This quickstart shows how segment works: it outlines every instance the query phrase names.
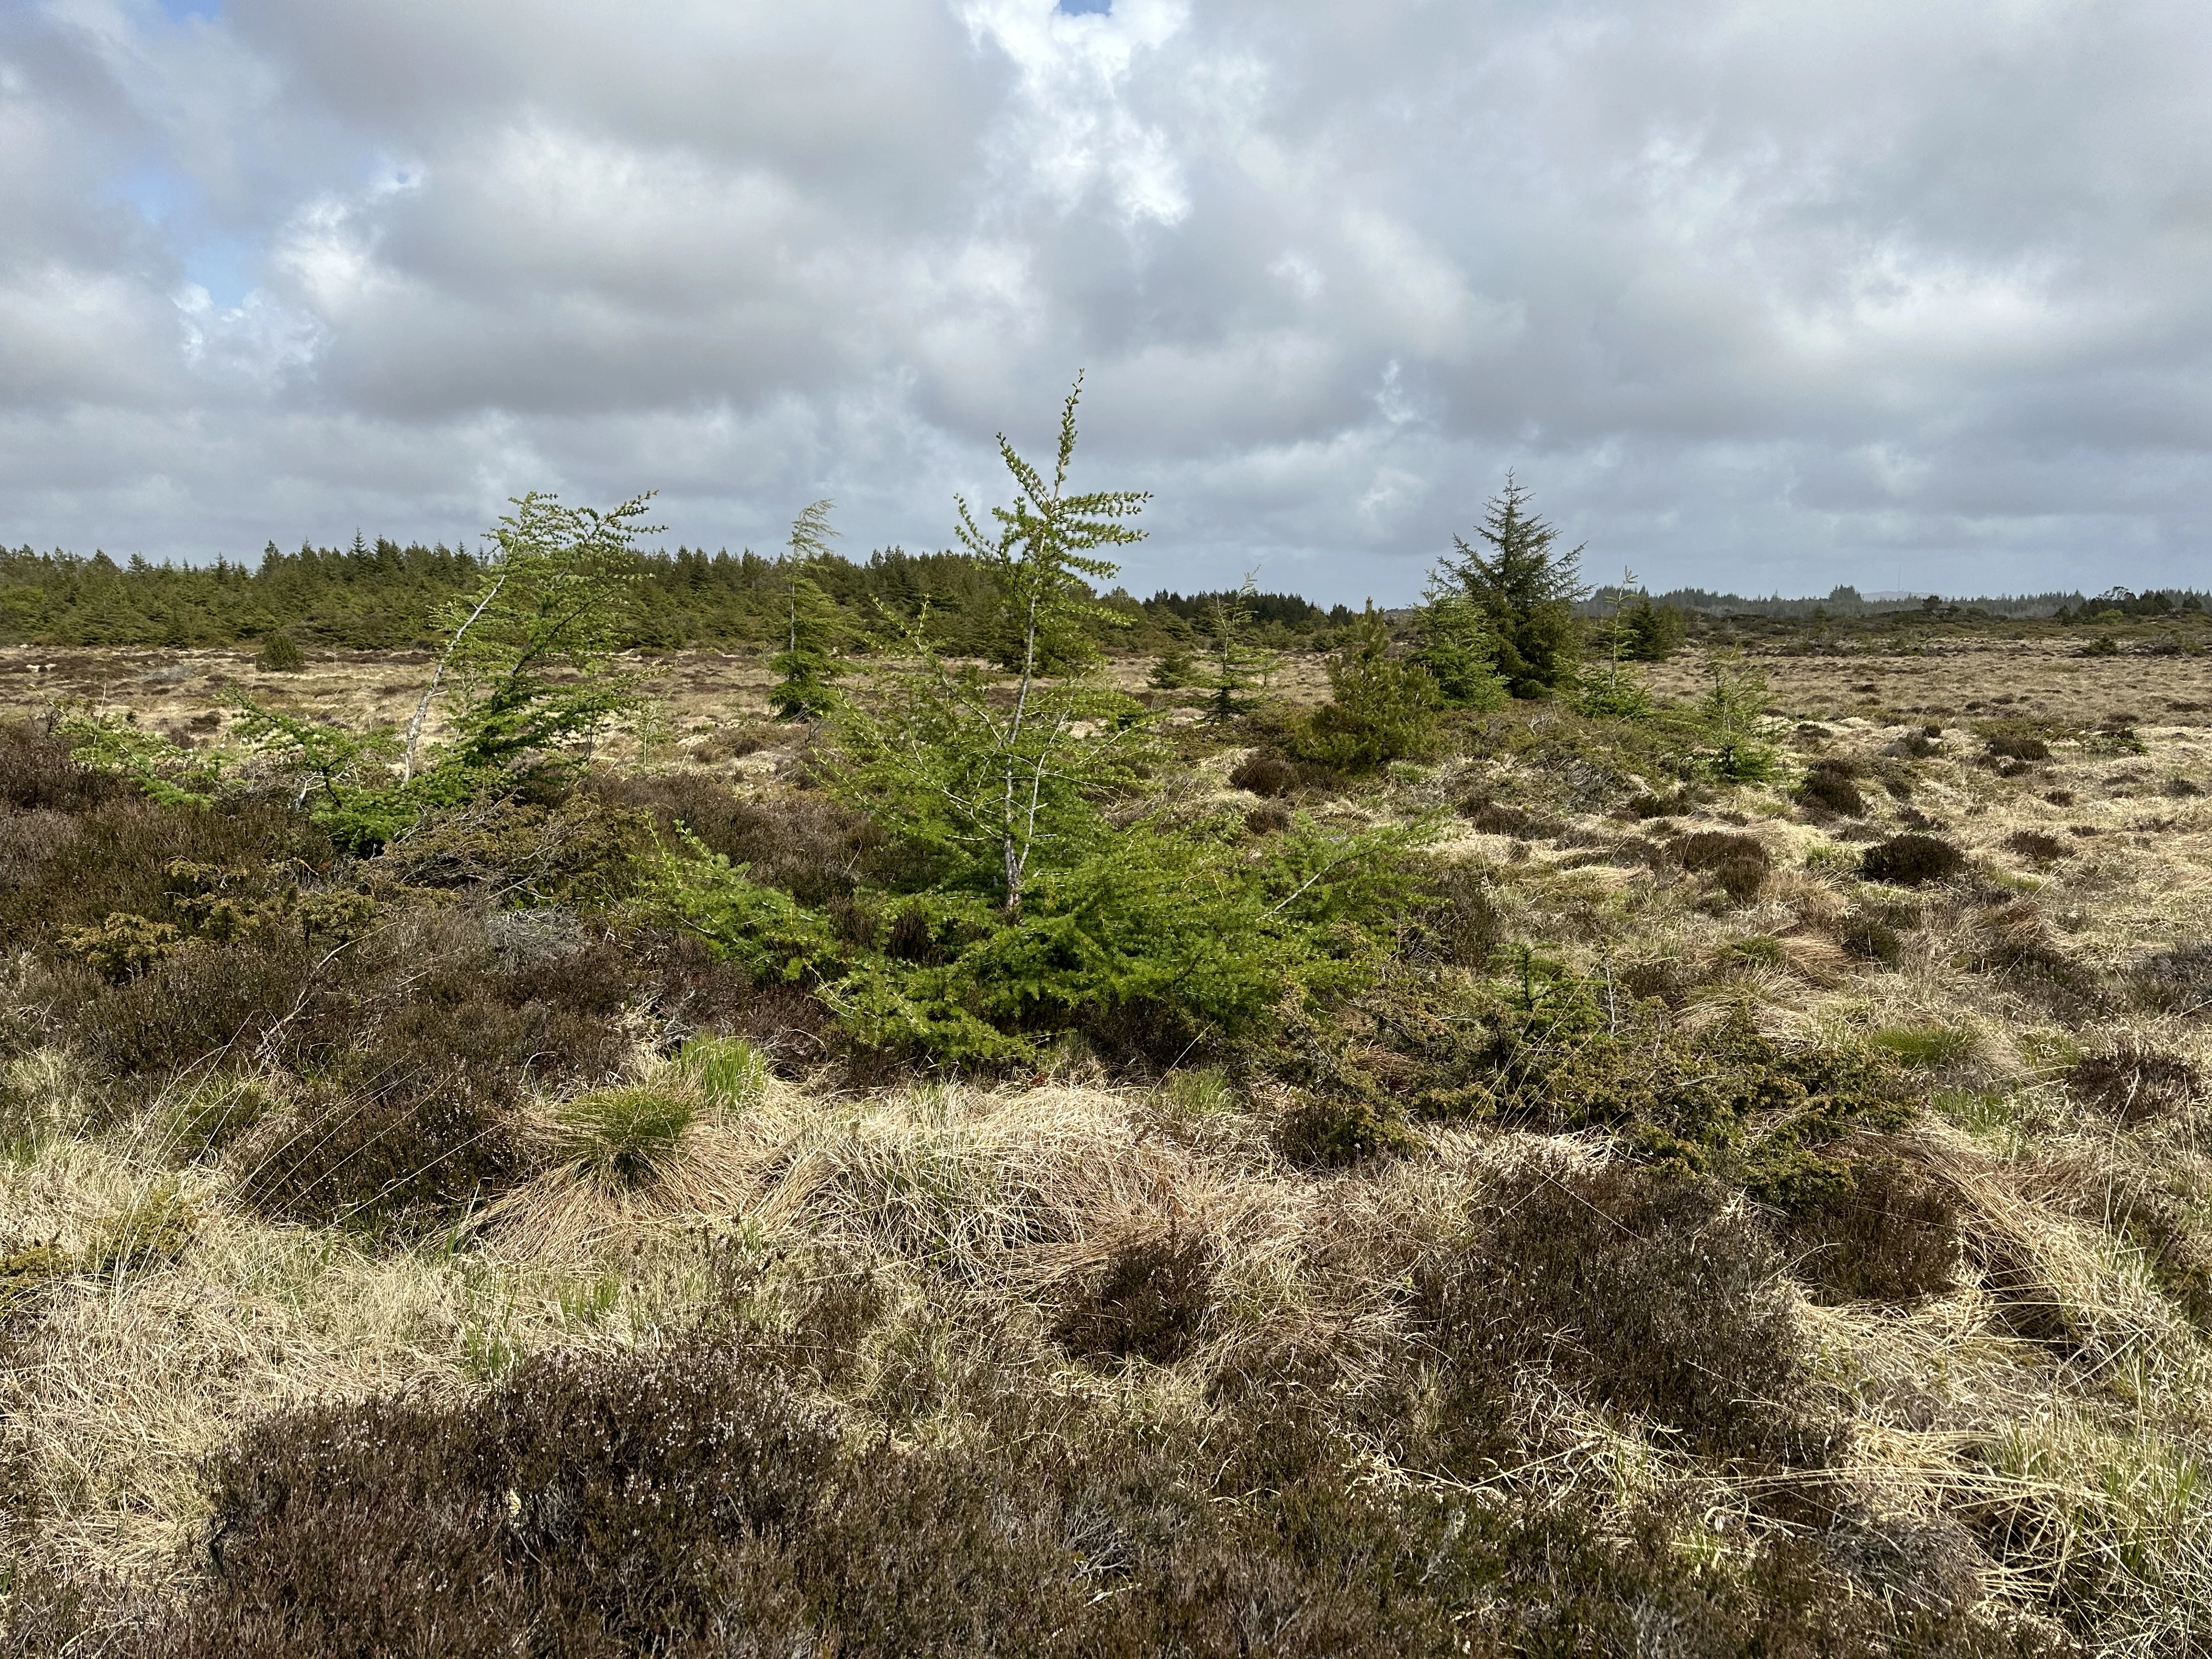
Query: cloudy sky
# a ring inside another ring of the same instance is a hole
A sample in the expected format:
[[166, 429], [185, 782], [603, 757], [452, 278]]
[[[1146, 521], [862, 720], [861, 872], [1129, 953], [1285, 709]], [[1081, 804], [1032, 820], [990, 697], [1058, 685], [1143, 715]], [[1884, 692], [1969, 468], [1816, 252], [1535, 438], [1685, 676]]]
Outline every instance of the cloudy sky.
[[1987, 592], [2212, 581], [2212, 5], [2179, 0], [0, 0], [0, 539], [182, 558], [369, 535], [461, 539], [529, 487], [600, 503], [655, 488], [669, 543], [769, 548], [806, 501], [834, 496], [848, 550], [946, 544], [955, 491], [994, 499], [994, 432], [1041, 449], [1069, 380], [1087, 373], [1080, 481], [1156, 492], [1127, 580], [1137, 591], [1259, 579], [1327, 599], [1403, 601], [1510, 465], [1601, 574], [1794, 593], [1834, 585]]

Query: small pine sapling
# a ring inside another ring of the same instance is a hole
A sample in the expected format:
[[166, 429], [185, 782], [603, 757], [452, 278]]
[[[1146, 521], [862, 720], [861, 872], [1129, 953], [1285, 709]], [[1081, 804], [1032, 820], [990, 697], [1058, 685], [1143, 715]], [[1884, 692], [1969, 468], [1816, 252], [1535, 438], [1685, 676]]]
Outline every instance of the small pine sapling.
[[768, 659], [768, 667], [780, 678], [769, 694], [769, 704], [779, 719], [817, 720], [830, 714], [836, 704], [835, 648], [839, 630], [836, 607], [814, 578], [817, 562], [830, 552], [830, 542], [838, 535], [828, 521], [834, 502], [825, 499], [811, 503], [793, 524], [787, 556], [779, 562], [786, 585], [783, 648]]
[[1637, 580], [1633, 572], [1624, 568], [1623, 582], [1616, 592], [1614, 613], [1607, 630], [1610, 659], [1604, 679], [1585, 682], [1576, 702], [1579, 711], [1587, 715], [1636, 720], [1651, 714], [1651, 704], [1648, 692], [1633, 680], [1623, 680], [1620, 668], [1629, 644], [1625, 599]]
[[1764, 677], [1742, 666], [1739, 659], [1729, 656], [1712, 662], [1712, 683], [1696, 707], [1696, 719], [1704, 740], [1699, 758], [1713, 775], [1732, 783], [1768, 782], [1778, 775], [1781, 759], [1771, 737], [1772, 724], [1765, 714], [1770, 690]]
[[1249, 572], [1235, 595], [1215, 594], [1210, 602], [1206, 622], [1208, 670], [1206, 684], [1212, 693], [1208, 705], [1208, 719], [1223, 724], [1249, 710], [1253, 702], [1245, 694], [1261, 684], [1274, 665], [1272, 655], [1250, 642], [1256, 587], [1255, 575]]

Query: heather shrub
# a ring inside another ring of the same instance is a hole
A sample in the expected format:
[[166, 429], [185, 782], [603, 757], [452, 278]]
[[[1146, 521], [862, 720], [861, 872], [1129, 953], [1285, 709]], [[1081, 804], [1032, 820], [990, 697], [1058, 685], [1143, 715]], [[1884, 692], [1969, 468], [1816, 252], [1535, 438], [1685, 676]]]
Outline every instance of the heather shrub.
[[1846, 817], [1862, 816], [1865, 810], [1866, 802], [1855, 781], [1858, 771], [1850, 762], [1836, 759], [1822, 759], [1814, 763], [1795, 793], [1799, 804], [1818, 810]]
[[1444, 962], [1468, 968], [1485, 968], [1505, 939], [1506, 926], [1490, 882], [1478, 872], [1456, 865], [1445, 866], [1432, 879], [1425, 902], [1414, 913], [1417, 932], [1407, 946], [1424, 945]]
[[1894, 965], [1902, 957], [1905, 941], [1899, 931], [1882, 917], [1856, 911], [1847, 915], [1838, 927], [1838, 943], [1851, 954], [1887, 965]]
[[2180, 1056], [2130, 1042], [2081, 1059], [2067, 1073], [2068, 1086], [2077, 1097], [2129, 1126], [2174, 1114], [2186, 1109], [2202, 1097], [2204, 1079], [2196, 1066]]
[[2051, 758], [2051, 752], [2047, 743], [2041, 738], [2024, 733], [1999, 732], [1985, 738], [1987, 754], [1991, 759], [2032, 763], [2046, 761]]
[[2019, 857], [2039, 865], [2049, 864], [2069, 854], [2071, 849], [2059, 838], [2041, 831], [2025, 830], [2013, 832], [2006, 840], [2006, 847]]
[[[872, 1654], [1291, 1656], [1626, 1651], [1655, 1620], [1704, 1653], [1859, 1654], [1929, 1614], [1892, 1615], [1849, 1591], [1810, 1552], [1756, 1548], [1739, 1571], [1686, 1573], [1657, 1514], [1601, 1526], [1577, 1506], [1471, 1505], [1427, 1488], [1358, 1480], [1324, 1413], [1236, 1408], [1206, 1429], [1124, 1419], [988, 1360], [963, 1364], [962, 1432], [908, 1443], [841, 1428], [793, 1384], [830, 1352], [757, 1338], [696, 1336], [654, 1354], [530, 1361], [486, 1398], [450, 1405], [409, 1395], [276, 1414], [215, 1461], [210, 1559], [173, 1618], [137, 1626], [118, 1650], [151, 1659], [269, 1659], [295, 1654], [654, 1653], [684, 1659], [741, 1651]], [[1674, 1262], [1680, 1223], [1663, 1198], [1595, 1192], [1602, 1212], [1692, 1275], [1702, 1301], [1637, 1295], [1636, 1256], [1567, 1214], [1529, 1289], [1504, 1295], [1526, 1355], [1577, 1292], [1596, 1297], [1601, 1351], [1634, 1343], [1642, 1369], [1615, 1407], [1680, 1419], [1701, 1444], [1755, 1444], [1757, 1434], [1707, 1426], [1731, 1364], [1747, 1389], [1788, 1379], [1772, 1362], [1754, 1265], [1729, 1243]], [[1468, 1277], [1428, 1294], [1431, 1326], [1458, 1353], [1477, 1353], [1484, 1283]]]
[[201, 941], [173, 949], [120, 983], [57, 981], [55, 1012], [59, 1030], [100, 1076], [118, 1079], [144, 1074], [162, 1075], [250, 1054], [300, 1004], [320, 954], [298, 938], [286, 936], [225, 943]]
[[1173, 1364], [1189, 1350], [1200, 1334], [1212, 1285], [1215, 1253], [1202, 1235], [1170, 1231], [1134, 1241], [1116, 1249], [1101, 1273], [1076, 1285], [1053, 1328], [1054, 1338], [1073, 1356], [1099, 1364], [1139, 1358], [1159, 1364]]
[[1565, 827], [1558, 821], [1494, 800], [1486, 795], [1477, 794], [1461, 801], [1456, 810], [1480, 833], [1505, 836], [1525, 839], [1559, 835]]
[[1790, 1425], [1772, 1408], [1797, 1392], [1798, 1345], [1778, 1285], [1783, 1258], [1719, 1183], [1662, 1171], [1609, 1167], [1585, 1172], [1536, 1164], [1509, 1175], [1478, 1208], [1474, 1231], [1459, 1248], [1426, 1259], [1413, 1274], [1412, 1297], [1417, 1320], [1458, 1364], [1501, 1392], [1511, 1367], [1539, 1365], [1604, 1407], [1632, 1413], [1716, 1455], [1782, 1451]]
[[1951, 1289], [1960, 1261], [1960, 1214], [1957, 1200], [1947, 1188], [1915, 1165], [1894, 1156], [1876, 1153], [1851, 1158], [1843, 1165], [1844, 1184], [1811, 1197], [1785, 1214], [1779, 1231], [1794, 1274], [1814, 1285], [1823, 1299], [1903, 1304]]
[[1252, 750], [1231, 770], [1229, 780], [1232, 787], [1267, 798], [1279, 798], [1291, 793], [1299, 785], [1300, 775], [1297, 765], [1272, 750], [1261, 748]]
[[1764, 846], [1755, 836], [1724, 831], [1700, 831], [1679, 838], [1669, 849], [1686, 871], [1705, 877], [1739, 903], [1754, 896], [1764, 883], [1772, 862]]
[[593, 787], [605, 798], [621, 805], [645, 810], [671, 833], [680, 824], [708, 849], [745, 868], [750, 879], [789, 894], [801, 903], [817, 907], [849, 896], [862, 878], [873, 874], [884, 851], [884, 836], [868, 818], [819, 791], [782, 791], [763, 797], [746, 797], [704, 774], [678, 773], [648, 776], [615, 775], [595, 779]]
[[305, 1102], [240, 1143], [237, 1194], [245, 1208], [270, 1218], [317, 1225], [343, 1225], [405, 1238], [434, 1231], [516, 1185], [529, 1172], [530, 1158], [501, 1093], [473, 1088], [466, 1075], [449, 1075], [418, 1090], [402, 1086], [321, 1096]]
[[37, 811], [82, 813], [111, 800], [130, 797], [132, 793], [125, 781], [79, 763], [67, 744], [27, 719], [0, 721], [0, 803], [15, 813]]
[[1862, 857], [1860, 874], [1867, 880], [1905, 886], [1919, 885], [1950, 878], [1966, 868], [1964, 857], [1955, 847], [1935, 836], [1907, 832], [1869, 847]]
[[173, 926], [185, 920], [173, 909], [179, 884], [171, 870], [177, 865], [264, 871], [291, 865], [313, 871], [328, 861], [327, 843], [311, 824], [273, 802], [247, 798], [227, 800], [214, 808], [162, 805], [126, 793], [101, 797], [73, 816], [51, 817], [38, 845], [21, 847], [22, 857], [9, 860], [6, 880], [0, 880], [0, 937], [21, 942], [53, 939], [66, 930], [97, 927], [115, 913]]
[[550, 805], [495, 797], [432, 817], [386, 844], [379, 864], [407, 885], [480, 891], [498, 902], [605, 904], [630, 895], [640, 880], [650, 837], [643, 814], [609, 805], [589, 792], [576, 791]]

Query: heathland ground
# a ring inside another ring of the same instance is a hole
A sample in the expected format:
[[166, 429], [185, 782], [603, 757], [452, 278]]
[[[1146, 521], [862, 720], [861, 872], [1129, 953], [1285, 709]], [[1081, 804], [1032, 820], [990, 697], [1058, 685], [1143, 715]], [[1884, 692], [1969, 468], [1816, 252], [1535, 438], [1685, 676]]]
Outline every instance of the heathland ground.
[[[2212, 1618], [2212, 660], [2192, 623], [2094, 649], [2056, 629], [1845, 637], [1788, 627], [1624, 670], [1646, 703], [1594, 712], [1565, 695], [1455, 714], [1401, 758], [1332, 767], [1295, 750], [1333, 684], [1319, 653], [1285, 653], [1221, 719], [1129, 658], [1107, 672], [1155, 714], [1156, 751], [1117, 796], [1218, 827], [1224, 870], [1294, 839], [1404, 832], [1394, 906], [1317, 921], [1341, 964], [1250, 1016], [1176, 1014], [1176, 990], [1100, 991], [997, 1021], [1022, 1047], [951, 1058], [872, 1024], [836, 951], [938, 973], [952, 946], [868, 819], [824, 781], [823, 727], [767, 717], [768, 664], [744, 652], [633, 657], [663, 710], [531, 799], [470, 806], [424, 832], [337, 850], [299, 793], [249, 774], [198, 800], [162, 799], [70, 738], [67, 714], [121, 710], [187, 755], [233, 739], [240, 696], [341, 728], [407, 720], [432, 655], [321, 652], [280, 673], [234, 650], [0, 649], [0, 1613], [13, 1653], [2197, 1653]], [[666, 897], [671, 860], [714, 853], [829, 930], [763, 960]], [[1757, 763], [1716, 765], [1695, 709], [1717, 681], [1758, 689]]]

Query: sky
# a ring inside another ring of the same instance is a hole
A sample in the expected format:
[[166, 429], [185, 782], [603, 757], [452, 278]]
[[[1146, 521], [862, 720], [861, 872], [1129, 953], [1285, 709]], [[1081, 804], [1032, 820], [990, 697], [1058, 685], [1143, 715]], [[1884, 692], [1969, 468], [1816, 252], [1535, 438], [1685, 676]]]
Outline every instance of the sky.
[[2212, 8], [2195, 0], [0, 0], [0, 541], [194, 560], [353, 536], [470, 542], [525, 489], [605, 506], [652, 489], [665, 543], [771, 550], [809, 501], [833, 498], [846, 551], [949, 545], [956, 499], [1005, 500], [995, 434], [1042, 456], [1076, 374], [1085, 375], [1075, 486], [1152, 491], [1122, 579], [1136, 592], [1258, 582], [1327, 601], [1407, 603], [1511, 469], [1599, 579], [1793, 593], [2212, 586]]

